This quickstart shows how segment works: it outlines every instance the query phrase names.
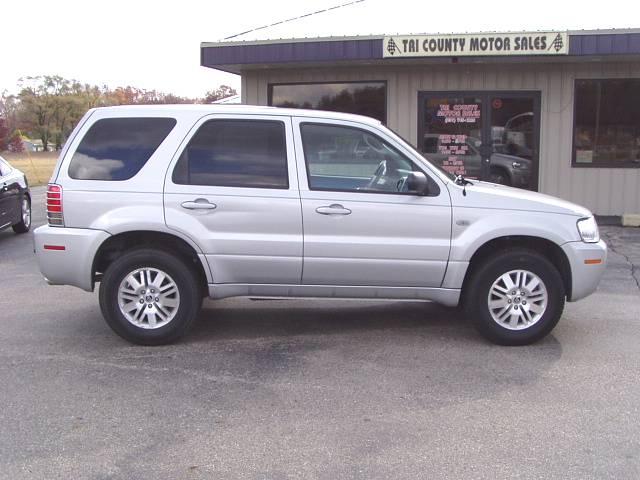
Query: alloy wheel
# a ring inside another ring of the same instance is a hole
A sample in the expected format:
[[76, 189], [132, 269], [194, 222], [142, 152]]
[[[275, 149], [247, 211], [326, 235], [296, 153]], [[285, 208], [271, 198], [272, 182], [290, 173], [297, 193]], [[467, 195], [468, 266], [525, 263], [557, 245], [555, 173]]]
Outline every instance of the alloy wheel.
[[178, 311], [180, 303], [180, 295], [176, 284], [172, 277], [164, 271], [154, 268], [139, 268], [126, 275], [120, 284], [118, 291], [118, 304], [121, 314], [134, 326], [145, 329], [155, 329], [163, 327], [173, 319]]
[[30, 228], [31, 218], [31, 209], [30, 202], [28, 198], [24, 198], [22, 202], [22, 221], [26, 229]]
[[511, 330], [522, 330], [530, 327], [538, 322], [545, 313], [549, 299], [547, 289], [541, 278], [534, 273], [526, 270], [513, 270], [503, 274], [493, 282], [488, 295], [488, 306], [492, 319], [501, 327]]

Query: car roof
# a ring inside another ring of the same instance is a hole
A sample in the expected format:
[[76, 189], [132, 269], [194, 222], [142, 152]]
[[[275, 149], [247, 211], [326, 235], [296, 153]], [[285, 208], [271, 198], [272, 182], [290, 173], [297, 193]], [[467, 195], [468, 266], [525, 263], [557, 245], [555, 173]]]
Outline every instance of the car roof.
[[94, 109], [101, 112], [102, 116], [108, 116], [111, 110], [115, 116], [123, 116], [123, 114], [140, 115], [147, 113], [156, 115], [161, 112], [167, 115], [185, 113], [212, 114], [280, 115], [301, 117], [329, 119], [358, 122], [373, 125], [381, 125], [380, 120], [360, 115], [329, 111], [249, 105], [225, 104], [169, 104], [167, 105], [129, 105], [102, 107]]

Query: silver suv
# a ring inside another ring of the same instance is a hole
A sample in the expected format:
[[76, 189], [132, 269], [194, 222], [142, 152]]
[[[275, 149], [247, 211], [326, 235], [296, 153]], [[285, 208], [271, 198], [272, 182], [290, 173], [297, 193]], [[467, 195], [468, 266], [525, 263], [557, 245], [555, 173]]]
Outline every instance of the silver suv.
[[358, 116], [326, 112], [229, 105], [108, 107], [90, 110], [76, 127], [60, 156], [47, 193], [48, 225], [35, 230], [35, 248], [41, 271], [51, 285], [72, 285], [91, 292], [100, 281], [99, 302], [106, 321], [117, 334], [132, 342], [151, 345], [173, 342], [184, 334], [197, 317], [203, 297], [314, 297], [430, 300], [451, 307], [461, 305], [481, 334], [497, 344], [524, 345], [546, 336], [559, 321], [565, 302], [579, 300], [595, 291], [606, 265], [606, 248], [591, 212], [579, 206], [545, 195], [448, 175], [437, 168], [398, 136], [375, 120]]

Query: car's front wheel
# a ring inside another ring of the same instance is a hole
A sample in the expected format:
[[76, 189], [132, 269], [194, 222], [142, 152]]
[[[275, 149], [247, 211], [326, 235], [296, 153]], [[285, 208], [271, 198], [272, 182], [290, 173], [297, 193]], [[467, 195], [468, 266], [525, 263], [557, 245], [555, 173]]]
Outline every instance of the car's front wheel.
[[109, 326], [119, 335], [130, 342], [146, 345], [158, 345], [170, 343], [184, 335], [197, 316], [202, 302], [202, 294], [195, 272], [181, 259], [167, 252], [157, 249], [137, 249], [124, 254], [111, 263], [104, 274], [100, 287], [99, 300], [102, 313]]
[[565, 297], [565, 290], [561, 275], [554, 265], [544, 256], [534, 251], [518, 248], [499, 253], [487, 260], [472, 273], [463, 293], [466, 313], [479, 332], [486, 338], [495, 343], [503, 345], [524, 345], [532, 343], [544, 337], [554, 328], [563, 312]]

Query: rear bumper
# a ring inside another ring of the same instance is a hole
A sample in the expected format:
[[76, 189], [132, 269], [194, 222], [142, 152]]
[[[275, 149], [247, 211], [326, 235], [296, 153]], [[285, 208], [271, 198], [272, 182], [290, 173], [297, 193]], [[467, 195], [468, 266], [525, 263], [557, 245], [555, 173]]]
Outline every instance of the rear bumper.
[[[562, 247], [570, 263], [572, 278], [572, 285], [570, 301], [577, 301], [591, 294], [596, 290], [606, 268], [607, 250], [606, 244], [602, 240], [597, 243], [571, 242], [564, 244]], [[602, 260], [598, 263], [594, 263], [598, 260]]]
[[98, 230], [42, 226], [34, 230], [34, 244], [37, 261], [41, 272], [49, 284], [56, 285], [72, 285], [87, 291], [93, 291], [94, 284], [92, 276], [92, 268], [95, 255], [99, 247], [111, 234]]

